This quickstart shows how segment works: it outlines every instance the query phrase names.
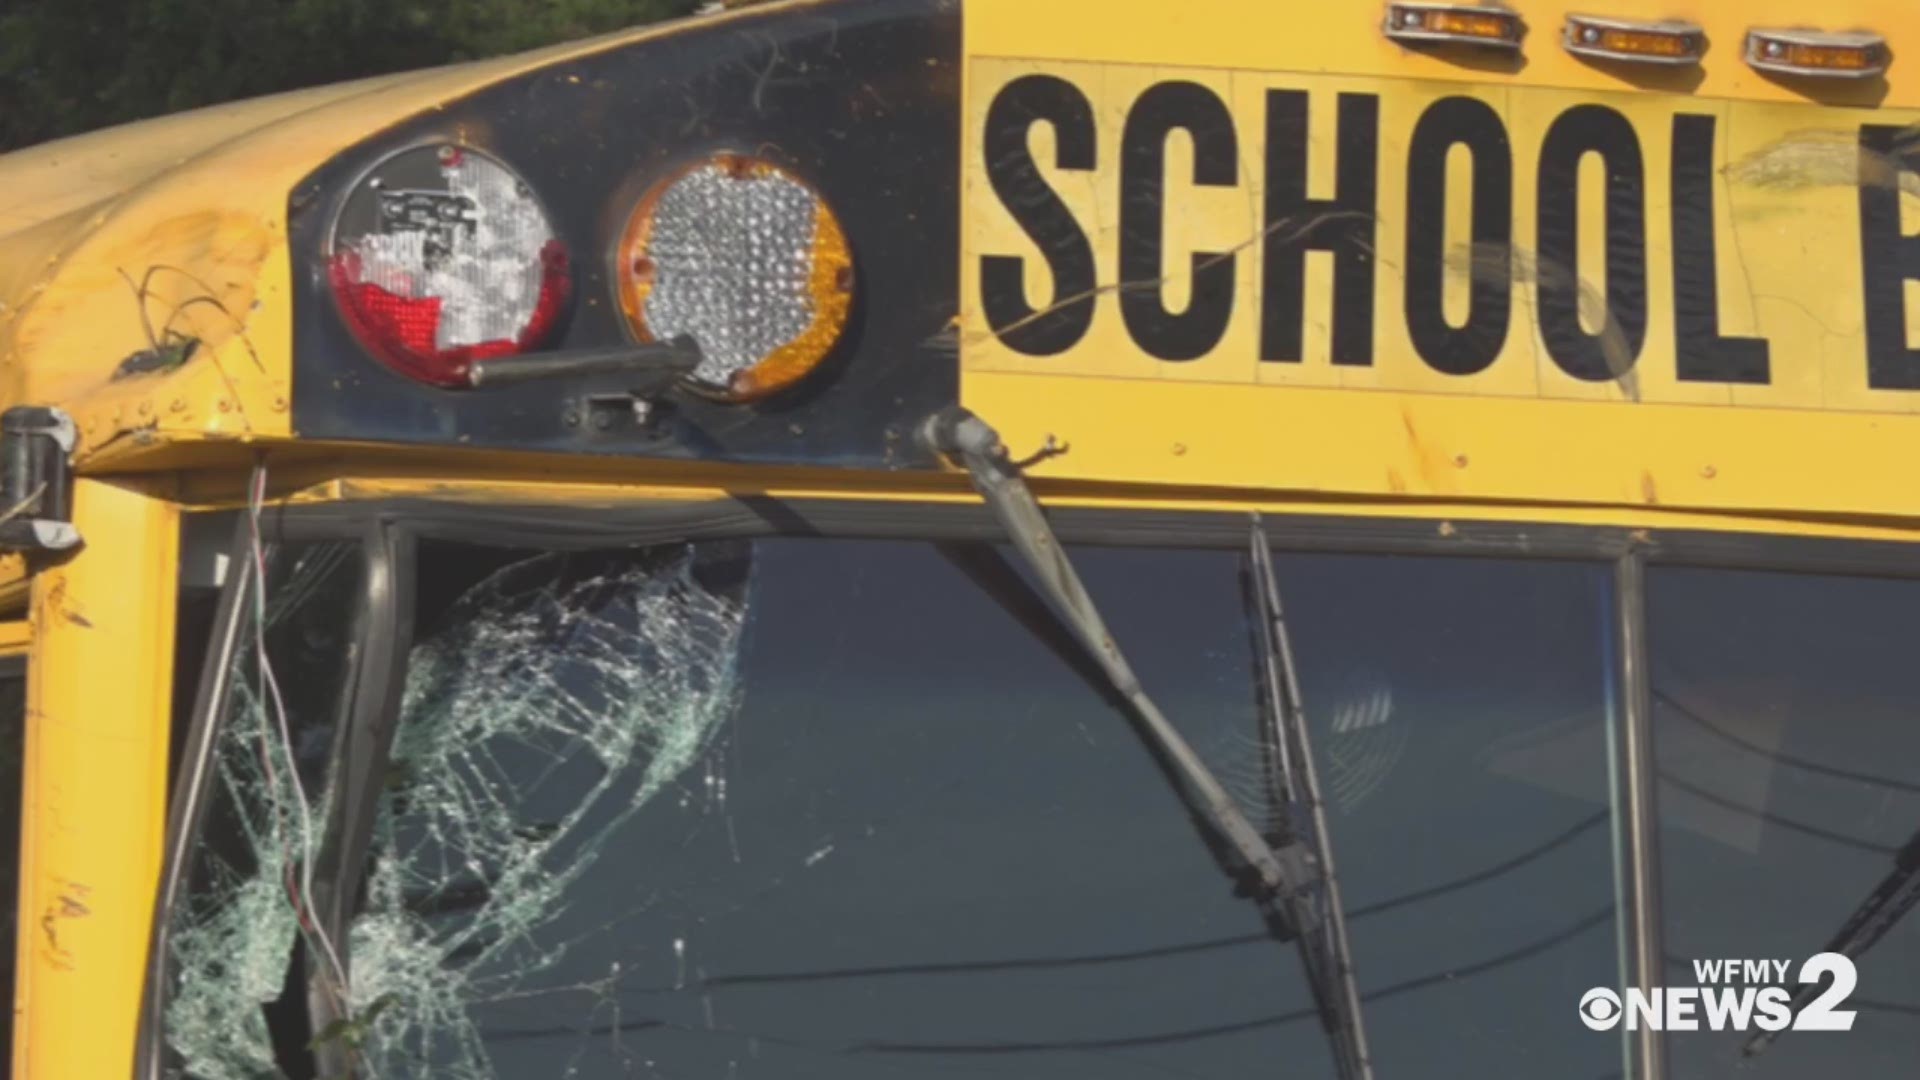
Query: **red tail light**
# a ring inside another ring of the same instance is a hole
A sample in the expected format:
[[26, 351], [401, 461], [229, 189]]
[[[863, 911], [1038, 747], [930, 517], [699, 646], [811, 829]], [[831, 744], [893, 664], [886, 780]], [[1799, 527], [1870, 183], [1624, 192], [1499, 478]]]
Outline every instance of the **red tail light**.
[[467, 365], [477, 359], [512, 355], [535, 349], [549, 341], [565, 315], [571, 290], [570, 259], [530, 189], [502, 164], [469, 148], [442, 146], [405, 150], [378, 165], [349, 197], [334, 228], [329, 265], [331, 285], [344, 320], [368, 352], [395, 371], [430, 384], [452, 387], [468, 385]]

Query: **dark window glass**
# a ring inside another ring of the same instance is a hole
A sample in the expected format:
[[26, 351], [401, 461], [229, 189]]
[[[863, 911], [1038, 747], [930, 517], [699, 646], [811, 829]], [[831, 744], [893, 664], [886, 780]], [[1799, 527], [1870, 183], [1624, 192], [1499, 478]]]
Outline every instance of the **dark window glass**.
[[1544, 562], [1296, 556], [1278, 564], [1288, 604], [1325, 789], [1376, 1062], [1383, 1077], [1433, 1075], [1440, 1060], [1450, 1075], [1524, 1075], [1595, 1078], [1621, 1071], [1620, 1045], [1580, 1027], [1574, 1009], [1586, 989], [1621, 981], [1621, 958], [1614, 878], [1611, 754], [1611, 577], [1606, 567]]
[[[1920, 583], [1700, 569], [1658, 569], [1649, 577], [1649, 609], [1668, 984], [1695, 985], [1694, 960], [1735, 958], [1789, 960], [1793, 979], [1801, 962], [1822, 950], [1853, 912], [1895, 869], [1895, 855], [1920, 832], [1920, 674], [1912, 649], [1920, 634]], [[1742, 1057], [1746, 1033], [1701, 1031], [1668, 1036], [1675, 1075], [1686, 1077], [1911, 1077], [1920, 1052], [1920, 923], [1907, 917], [1857, 963], [1858, 987], [1842, 1008], [1858, 1013], [1851, 1033], [1785, 1032], [1758, 1057]]]
[[[1330, 1076], [1329, 1057], [1293, 945], [1277, 941], [1230, 881], [1128, 719], [1043, 636], [1039, 605], [985, 589], [992, 551], [900, 542], [781, 540], [590, 555], [517, 554], [425, 546], [419, 630], [378, 839], [350, 944], [364, 1028], [350, 1033], [379, 1076], [887, 1077], [976, 1071], [1032, 1077]], [[1347, 898], [1370, 1035], [1381, 1074], [1602, 1076], [1620, 1071], [1620, 1041], [1587, 1032], [1573, 1016], [1581, 990], [1620, 982], [1611, 840], [1605, 570], [1568, 564], [1287, 556], [1278, 559]], [[1167, 714], [1252, 813], [1265, 813], [1251, 635], [1236, 551], [1079, 549], [1074, 556], [1114, 633]]]
[[0, 1080], [11, 1075], [11, 1055], [13, 1024], [13, 996], [15, 985], [21, 812], [26, 709], [24, 656], [0, 658], [0, 918], [0, 994], [7, 1007], [0, 1011], [0, 1057]]

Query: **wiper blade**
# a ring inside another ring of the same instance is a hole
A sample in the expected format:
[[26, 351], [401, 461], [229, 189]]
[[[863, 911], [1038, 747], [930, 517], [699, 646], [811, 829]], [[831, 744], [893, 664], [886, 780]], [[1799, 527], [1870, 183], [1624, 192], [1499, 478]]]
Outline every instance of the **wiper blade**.
[[[1895, 866], [1844, 921], [1822, 951], [1840, 953], [1855, 961], [1875, 945], [1920, 902], [1920, 832], [1915, 832], [1895, 855]], [[1778, 1037], [1779, 1032], [1761, 1031], [1749, 1038], [1742, 1049], [1745, 1056], [1753, 1056], [1765, 1050]], [[1789, 1010], [1796, 1015], [1810, 1000], [1824, 989], [1824, 984], [1807, 984], [1789, 1000]]]
[[[924, 434], [933, 448], [963, 466], [1036, 580], [1055, 615], [1098, 666], [1110, 687], [1140, 721], [1142, 732], [1173, 771], [1194, 813], [1244, 865], [1261, 909], [1299, 941], [1312, 989], [1334, 1043], [1334, 1055], [1342, 1080], [1372, 1080], [1338, 899], [1325, 859], [1314, 857], [1307, 843], [1290, 836], [1276, 846], [1258, 830], [1228, 791], [1146, 693], [1115, 642], [1032, 493], [995, 430], [966, 409], [950, 409], [932, 418]], [[1310, 805], [1318, 807], [1318, 794], [1309, 759], [1287, 769], [1284, 790], [1311, 792]], [[1316, 817], [1319, 850], [1326, 851], [1325, 821]], [[1304, 760], [1306, 735], [1302, 729], [1291, 742]], [[1291, 672], [1290, 659], [1279, 666]]]
[[1372, 1072], [1360, 1001], [1334, 865], [1329, 832], [1313, 761], [1298, 680], [1267, 535], [1257, 513], [1251, 524], [1248, 584], [1250, 606], [1254, 611], [1263, 686], [1262, 705], [1270, 794], [1277, 812], [1275, 843], [1282, 851], [1308, 848], [1300, 855], [1314, 870], [1306, 885], [1276, 898], [1296, 936], [1326, 1030], [1332, 1040], [1342, 1077], [1371, 1078]]

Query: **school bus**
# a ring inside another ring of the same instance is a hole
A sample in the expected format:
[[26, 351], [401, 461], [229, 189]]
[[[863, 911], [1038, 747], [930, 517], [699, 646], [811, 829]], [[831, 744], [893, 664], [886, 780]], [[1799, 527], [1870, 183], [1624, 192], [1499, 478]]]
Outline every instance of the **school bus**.
[[743, 5], [539, 52], [236, 103], [55, 142], [0, 158], [0, 777], [11, 915], [12, 1076], [70, 1078], [1171, 1076], [1700, 1078], [1910, 1075], [1920, 1044], [1920, 663], [1920, 205], [1920, 18], [1901, 0], [1517, 0], [1508, 6], [1232, 0], [801, 0]]

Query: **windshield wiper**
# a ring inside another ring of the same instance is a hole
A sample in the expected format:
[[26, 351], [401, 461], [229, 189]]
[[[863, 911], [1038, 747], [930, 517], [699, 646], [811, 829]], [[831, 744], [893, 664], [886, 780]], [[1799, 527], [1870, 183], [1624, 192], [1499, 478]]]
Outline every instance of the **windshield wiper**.
[[1330, 838], [1302, 706], [1297, 673], [1271, 558], [1270, 541], [1257, 513], [1251, 522], [1248, 584], [1250, 607], [1254, 610], [1263, 682], [1262, 708], [1270, 795], [1278, 812], [1273, 842], [1282, 850], [1309, 848], [1302, 856], [1314, 870], [1306, 886], [1279, 898], [1294, 929], [1325, 1026], [1332, 1040], [1343, 1076], [1371, 1078], [1372, 1072], [1361, 1007], [1332, 854]]
[[[1276, 843], [1261, 833], [1218, 779], [1146, 693], [1112, 637], [1020, 471], [994, 429], [966, 409], [945, 410], [930, 420], [924, 434], [933, 449], [963, 466], [1040, 587], [1054, 615], [1096, 664], [1108, 685], [1137, 718], [1155, 753], [1171, 768], [1192, 811], [1243, 864], [1262, 912], [1299, 942], [1308, 978], [1330, 1037], [1339, 1076], [1346, 1080], [1372, 1079], [1346, 937], [1325, 853], [1328, 840], [1294, 690], [1272, 700], [1281, 707], [1269, 717], [1269, 737], [1281, 740], [1270, 750], [1269, 759], [1288, 763], [1274, 778], [1287, 834]], [[1270, 688], [1278, 671], [1292, 687], [1292, 671], [1269, 560], [1263, 587], [1272, 600], [1256, 606], [1262, 615], [1264, 650]], [[1310, 811], [1319, 858], [1292, 826], [1291, 804], [1303, 801]]]
[[[1822, 951], [1840, 953], [1855, 961], [1875, 945], [1920, 902], [1920, 832], [1916, 832], [1894, 855], [1895, 866], [1843, 922]], [[1745, 1056], [1753, 1056], [1765, 1050], [1778, 1036], [1780, 1032], [1760, 1031], [1749, 1038], [1742, 1048]], [[1790, 999], [1789, 1009], [1795, 1015], [1817, 994], [1826, 988], [1825, 984], [1807, 984]]]

